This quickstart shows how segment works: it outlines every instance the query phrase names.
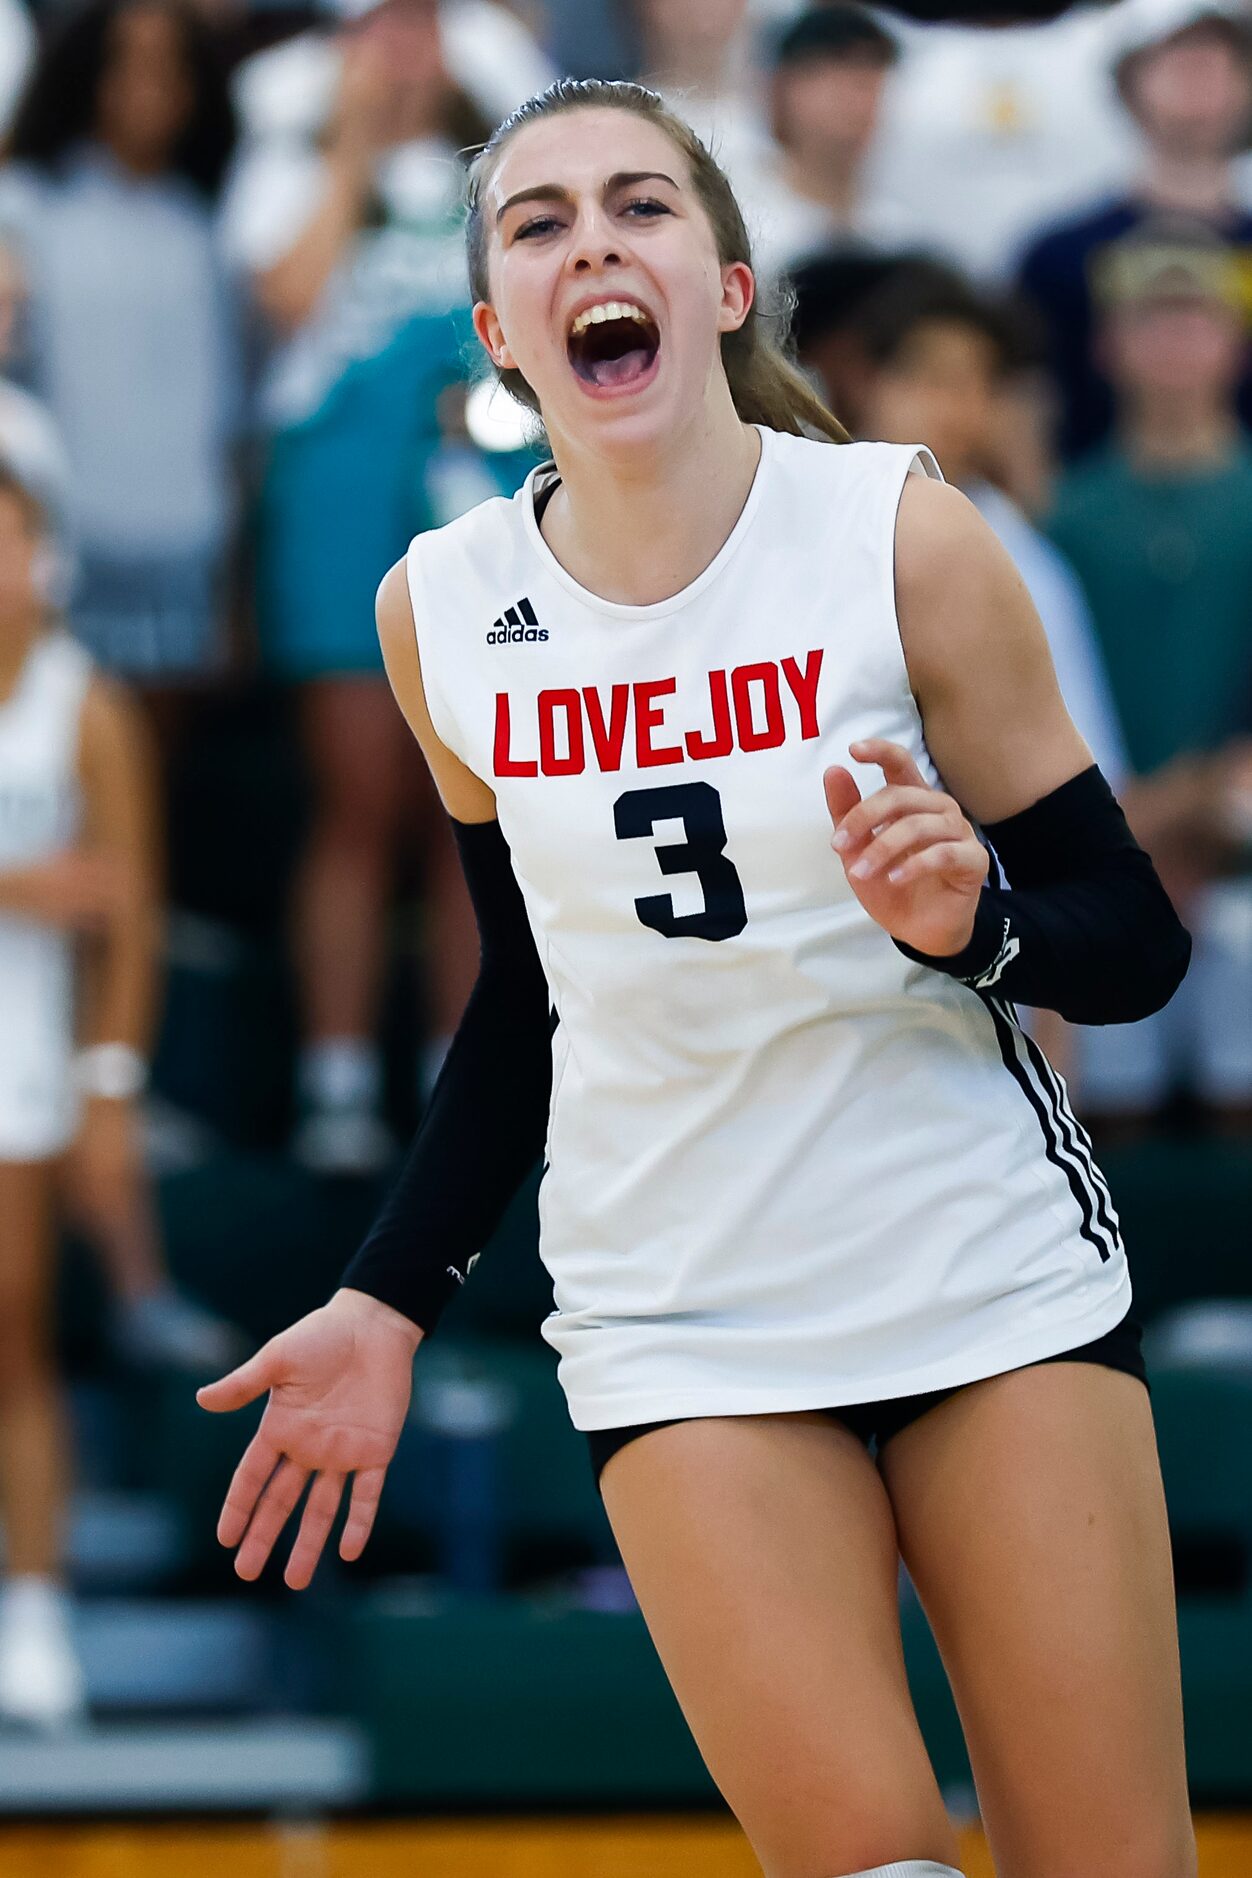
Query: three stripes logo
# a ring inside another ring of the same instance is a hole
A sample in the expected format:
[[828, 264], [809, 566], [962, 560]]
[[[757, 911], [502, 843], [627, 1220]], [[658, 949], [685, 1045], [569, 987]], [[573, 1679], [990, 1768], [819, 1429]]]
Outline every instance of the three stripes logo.
[[546, 641], [549, 637], [548, 630], [540, 627], [533, 606], [528, 598], [524, 597], [514, 605], [509, 607], [501, 617], [496, 619], [485, 637], [488, 644], [512, 644], [526, 642]]

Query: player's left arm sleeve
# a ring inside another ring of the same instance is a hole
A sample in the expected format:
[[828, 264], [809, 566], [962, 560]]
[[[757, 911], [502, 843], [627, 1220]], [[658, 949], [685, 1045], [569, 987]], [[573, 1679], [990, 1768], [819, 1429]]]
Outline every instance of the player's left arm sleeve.
[[924, 954], [896, 939], [895, 944], [906, 957], [1017, 1004], [1053, 1010], [1071, 1022], [1096, 1025], [1135, 1021], [1163, 1007], [1179, 986], [1190, 962], [1191, 942], [1146, 852], [1139, 846], [1099, 766], [1092, 765], [1020, 812], [982, 829], [1012, 885], [987, 885], [981, 893], [971, 940], [961, 953], [943, 957]]

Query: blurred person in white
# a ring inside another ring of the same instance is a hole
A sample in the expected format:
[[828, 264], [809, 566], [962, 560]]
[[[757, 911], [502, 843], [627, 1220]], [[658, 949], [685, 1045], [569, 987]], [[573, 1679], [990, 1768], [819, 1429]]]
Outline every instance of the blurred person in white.
[[[338, 29], [371, 10], [369, 0], [325, 0], [325, 25], [290, 37], [246, 60], [235, 75], [234, 94], [248, 157], [258, 145], [292, 158], [316, 148], [335, 112], [351, 43]], [[555, 76], [553, 67], [521, 18], [496, 0], [438, 0], [443, 58], [452, 79], [463, 89], [489, 127]], [[285, 214], [274, 184], [279, 220]]]
[[[1042, 315], [1048, 329], [1051, 367], [1060, 398], [1058, 444], [1066, 459], [1075, 459], [1107, 438], [1114, 420], [1114, 392], [1095, 345], [1095, 310], [1092, 286], [1105, 252], [1146, 221], [1170, 213], [1203, 222], [1239, 251], [1245, 309], [1252, 316], [1252, 213], [1239, 202], [1234, 156], [1247, 142], [1252, 111], [1252, 11], [1240, 0], [1124, 0], [1109, 12], [1106, 56], [1128, 119], [1140, 136], [1137, 170], [1119, 190], [1044, 228], [1026, 248], [1017, 274], [1020, 288]], [[1244, 425], [1252, 425], [1252, 359], [1246, 361], [1238, 396]]]
[[5, 1579], [0, 1589], [0, 1720], [50, 1726], [72, 1722], [85, 1712], [84, 1682], [73, 1646], [64, 1578], [65, 1517], [71, 1467], [66, 1403], [55, 1365], [54, 1302], [58, 1223], [64, 1214], [99, 1249], [117, 1298], [112, 1330], [127, 1355], [206, 1370], [241, 1338], [174, 1290], [164, 1271], [151, 1193], [140, 1157], [136, 1116], [155, 1013], [159, 937], [157, 831], [150, 735], [140, 709], [57, 622], [46, 602], [51, 547], [41, 506], [11, 470], [0, 466], [0, 1036], [0, 1483]]
[[227, 209], [227, 234], [236, 263], [247, 272], [273, 342], [262, 394], [265, 457], [256, 527], [258, 629], [265, 666], [293, 687], [314, 800], [311, 823], [291, 902], [291, 947], [298, 979], [303, 1042], [297, 1069], [296, 1156], [318, 1174], [368, 1176], [384, 1166], [397, 1147], [383, 1114], [383, 1061], [377, 1031], [387, 958], [388, 917], [401, 844], [419, 846], [424, 888], [427, 1036], [418, 1070], [419, 1093], [427, 1094], [473, 982], [477, 959], [472, 912], [444, 816], [389, 694], [372, 619], [377, 579], [415, 532], [450, 520], [449, 498], [467, 507], [496, 491], [492, 463], [444, 437], [458, 422], [447, 395], [464, 382], [469, 331], [462, 229], [463, 151], [486, 137], [491, 126], [450, 68], [447, 11], [434, 0], [386, 0], [345, 19], [334, 42], [313, 41], [335, 81], [327, 122], [316, 138], [263, 138], [239, 164]]
[[898, 54], [897, 40], [867, 8], [842, 3], [809, 7], [767, 38], [768, 104], [775, 148], [770, 165], [746, 190], [745, 215], [756, 248], [758, 276], [768, 283], [807, 254], [837, 245], [871, 252], [930, 245], [925, 229], [869, 184], [868, 161], [878, 133], [882, 104]]
[[947, 23], [923, 25], [891, 16], [905, 54], [884, 106], [882, 133], [874, 149], [873, 184], [931, 232], [932, 244], [977, 279], [993, 284], [1008, 277], [1026, 239], [1046, 219], [1064, 214], [1126, 178], [1133, 162], [1135, 139], [1117, 103], [1107, 69], [1108, 14], [1122, 11], [1121, 0], [1115, 7], [1076, 6], [1053, 22], [987, 27]]
[[1117, 1029], [1083, 1029], [1077, 1033], [1079, 1093], [1091, 1117], [1124, 1137], [1143, 1133], [1171, 1094], [1183, 1091], [1202, 1107], [1210, 1126], [1244, 1139], [1252, 1133], [1252, 583], [1252, 445], [1238, 421], [1234, 394], [1248, 355], [1242, 258], [1202, 224], [1148, 224], [1107, 251], [1095, 282], [1100, 312], [1097, 344], [1117, 396], [1114, 437], [1062, 478], [1048, 529], [1083, 581], [1126, 739], [1132, 775], [1123, 799], [1128, 817], [1195, 940], [1191, 968], [1169, 1011]]
[[233, 117], [212, 36], [196, 14], [177, 0], [91, 0], [55, 23], [20, 104], [8, 147], [12, 160], [0, 178], [0, 232], [24, 275], [26, 302], [21, 367], [30, 387], [50, 409], [68, 454], [78, 568], [70, 626], [103, 665], [142, 685], [167, 752], [186, 716], [187, 684], [218, 669], [223, 653], [224, 574], [234, 509], [230, 452], [241, 414], [240, 360], [230, 299], [215, 240], [214, 204], [232, 147]]

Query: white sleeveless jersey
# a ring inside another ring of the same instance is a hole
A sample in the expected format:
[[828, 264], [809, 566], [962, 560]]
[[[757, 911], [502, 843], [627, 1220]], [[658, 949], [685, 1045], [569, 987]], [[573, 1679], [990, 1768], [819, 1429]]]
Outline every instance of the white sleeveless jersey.
[[939, 474], [926, 451], [884, 444], [833, 446], [763, 430], [761, 463], [738, 523], [712, 564], [677, 596], [645, 607], [608, 603], [579, 586], [545, 545], [534, 515], [535, 473], [513, 500], [494, 499], [410, 546], [407, 568], [429, 711], [440, 739], [493, 789], [558, 1018], [546, 1172], [540, 1188], [541, 1253], [554, 1281], [555, 1311], [544, 1321], [575, 1426], [588, 1429], [670, 1417], [836, 1406], [958, 1385], [1093, 1341], [1126, 1315], [1132, 1293], [1115, 1215], [1061, 1081], [1004, 1004], [906, 959], [853, 896], [833, 849], [821, 775], [834, 761], [849, 766], [864, 794], [883, 785], [880, 770], [850, 762], [849, 742], [872, 735], [900, 742], [938, 785], [907, 675], [894, 608], [894, 525], [900, 491], [909, 470]]
[[[60, 1152], [72, 1138], [78, 1116], [70, 1072], [74, 1039], [74, 942], [68, 933], [9, 914], [0, 917], [0, 1160], [43, 1159]], [[87, 654], [63, 631], [55, 631], [37, 640], [8, 699], [0, 704], [0, 872], [42, 861], [74, 841], [80, 829], [82, 809], [77, 773], [79, 722], [93, 667]]]

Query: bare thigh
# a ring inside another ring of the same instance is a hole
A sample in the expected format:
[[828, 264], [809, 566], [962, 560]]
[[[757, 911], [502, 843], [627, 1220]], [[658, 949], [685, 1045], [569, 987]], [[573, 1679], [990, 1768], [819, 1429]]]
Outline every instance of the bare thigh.
[[58, 1163], [50, 1160], [27, 1162], [0, 1161], [0, 1366], [6, 1378], [15, 1369], [50, 1363], [53, 1293], [56, 1268], [54, 1225], [54, 1194]]
[[1095, 1364], [1059, 1362], [1018, 1370], [967, 1386], [891, 1439], [879, 1455], [905, 1559], [943, 1655], [962, 1721], [998, 1878], [1191, 1878], [1197, 1868], [1186, 1781], [1174, 1587], [1166, 1512], [1148, 1393], [1137, 1379]]
[[653, 1641], [704, 1760], [770, 1878], [830, 1878], [903, 1858], [956, 1863], [956, 1840], [920, 1735], [906, 1680], [898, 1616], [898, 1550], [890, 1505], [873, 1461], [849, 1430], [821, 1415], [806, 1413], [706, 1418], [673, 1424], [637, 1438], [612, 1456], [601, 1475], [606, 1508]]

